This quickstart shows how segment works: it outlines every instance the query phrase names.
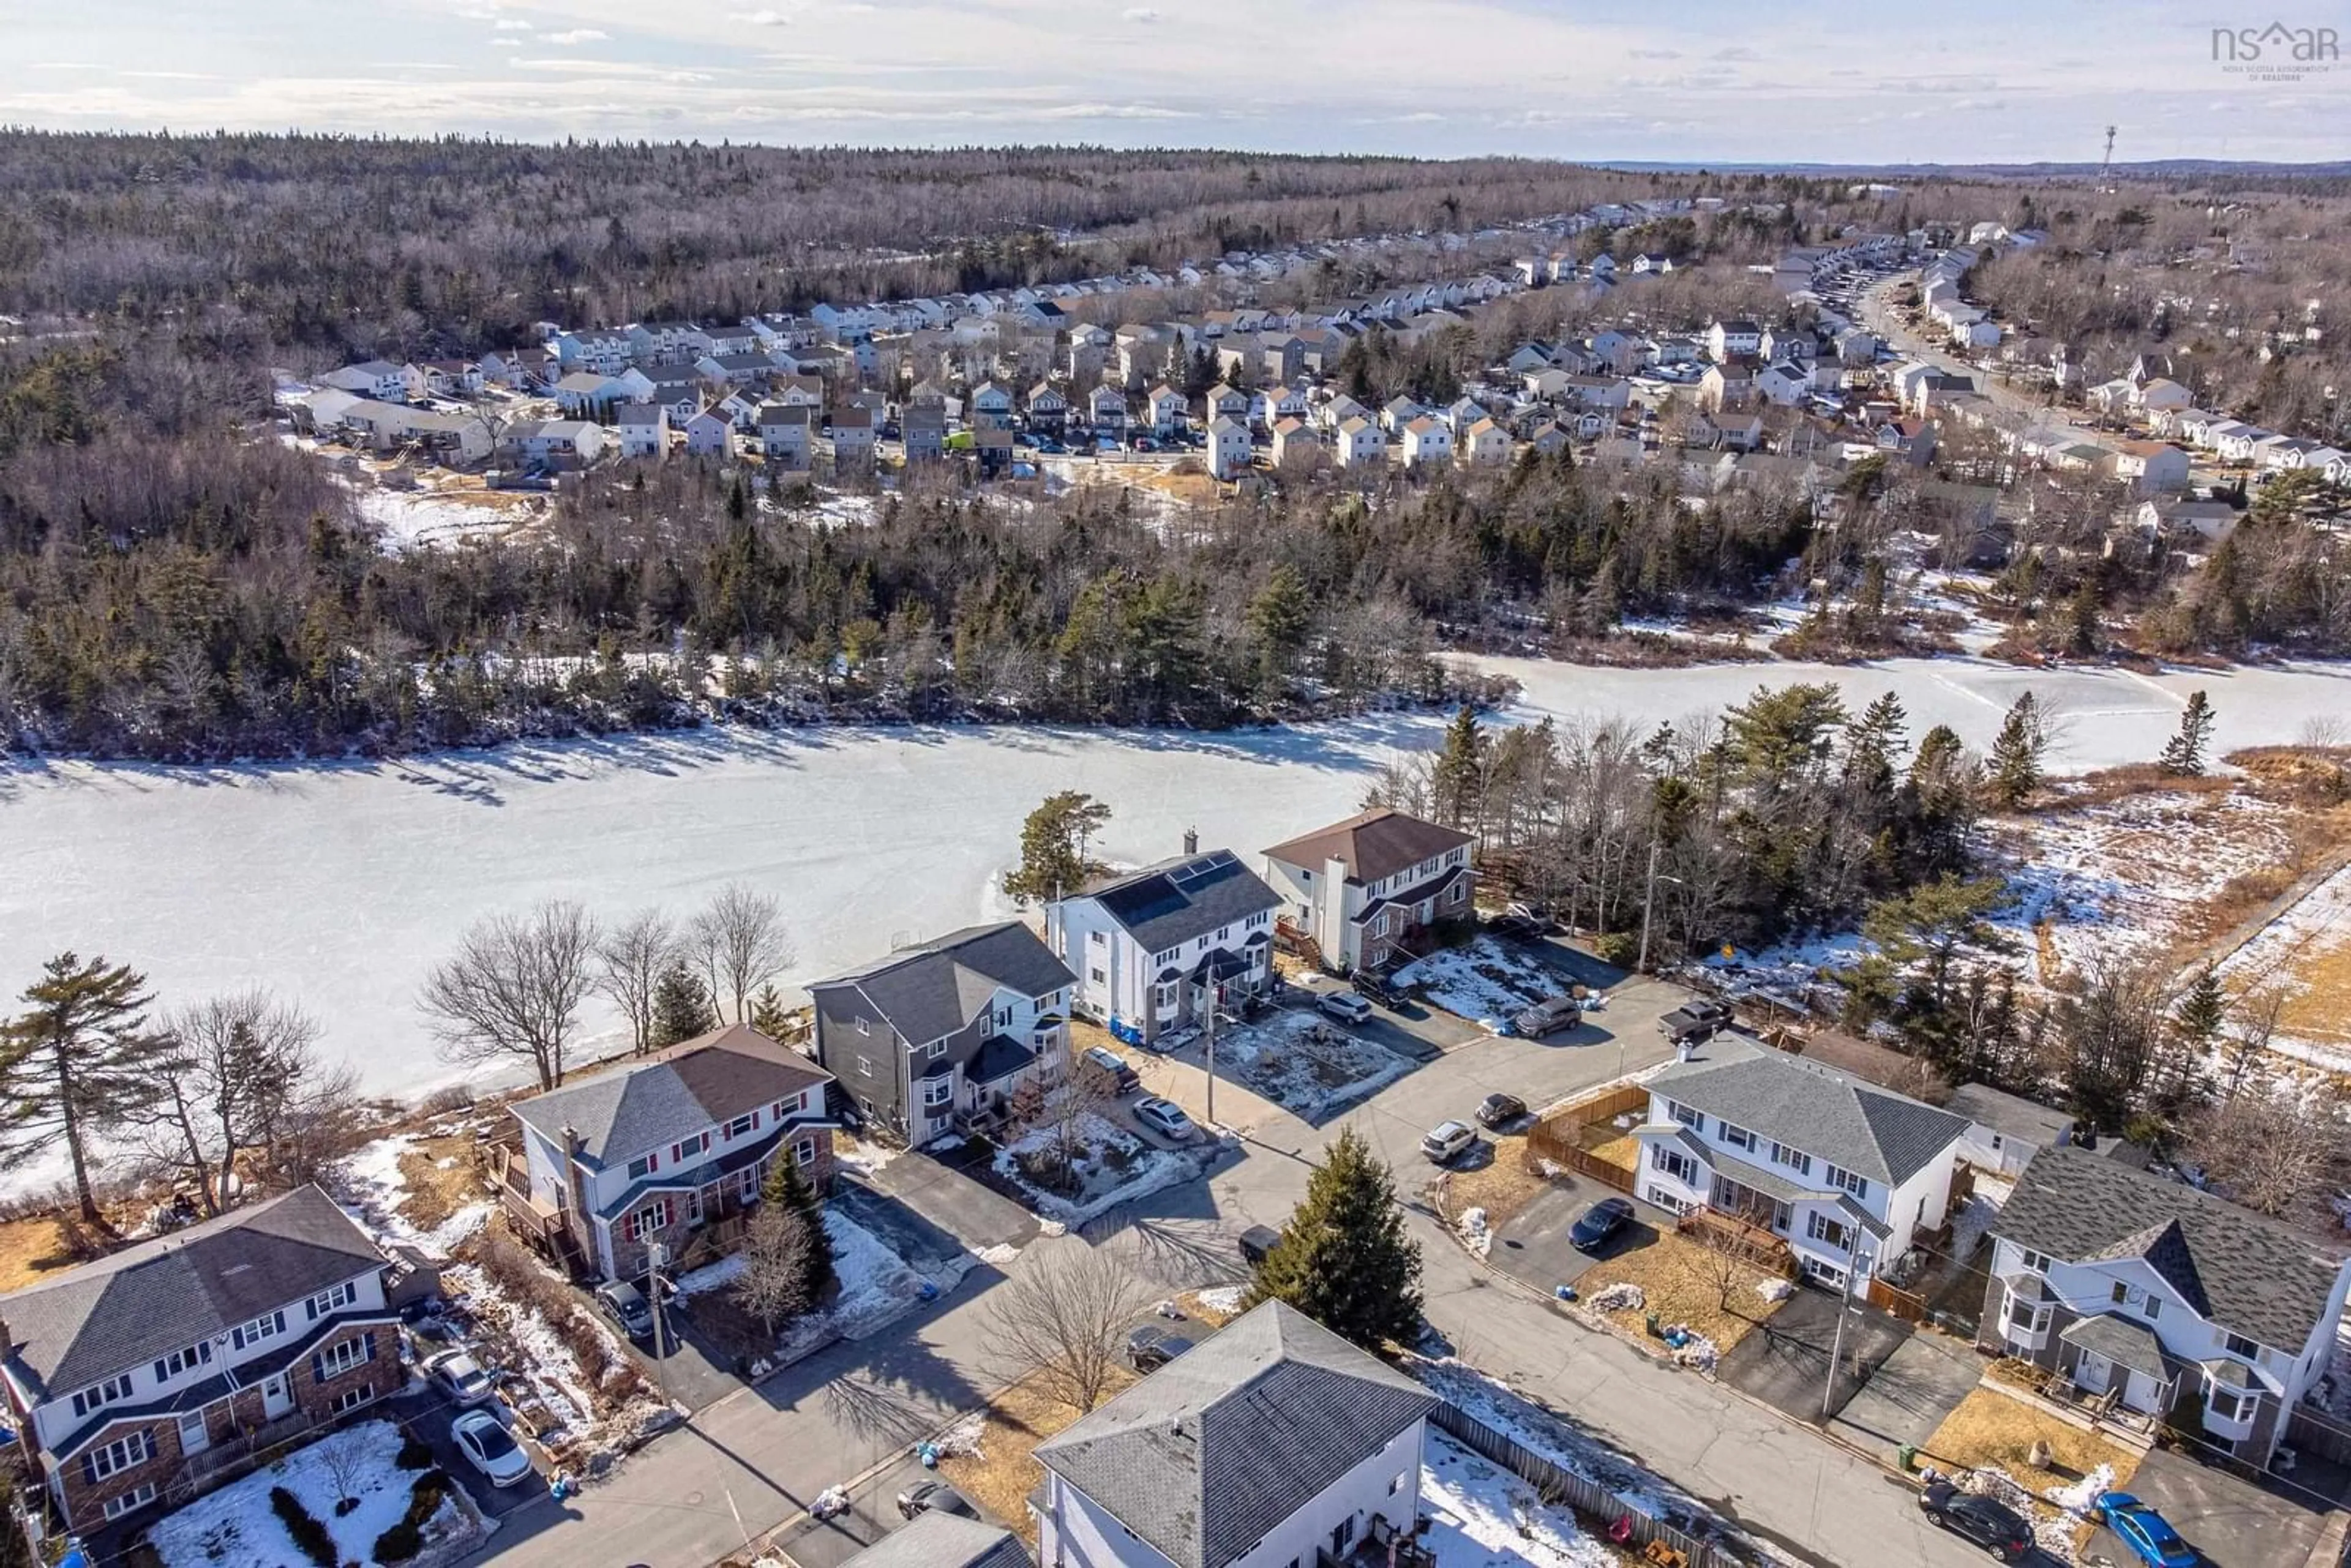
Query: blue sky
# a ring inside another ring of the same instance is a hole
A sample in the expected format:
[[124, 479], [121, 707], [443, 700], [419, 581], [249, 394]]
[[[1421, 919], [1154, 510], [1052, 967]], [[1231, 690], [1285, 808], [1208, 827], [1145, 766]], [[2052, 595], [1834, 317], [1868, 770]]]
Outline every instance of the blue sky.
[[2351, 157], [2351, 60], [2284, 80], [2216, 64], [2210, 30], [2272, 23], [2351, 30], [2344, 2], [2259, 11], [2131, 0], [1973, 0], [1966, 5], [1571, 3], [1567, 0], [129, 0], [65, 5], [0, 0], [0, 122], [61, 128], [246, 129], [932, 145], [1037, 141], [1445, 155], [1505, 152], [1564, 158], [1873, 162], [2095, 160], [2107, 122], [2118, 124], [2117, 156], [2310, 160]]

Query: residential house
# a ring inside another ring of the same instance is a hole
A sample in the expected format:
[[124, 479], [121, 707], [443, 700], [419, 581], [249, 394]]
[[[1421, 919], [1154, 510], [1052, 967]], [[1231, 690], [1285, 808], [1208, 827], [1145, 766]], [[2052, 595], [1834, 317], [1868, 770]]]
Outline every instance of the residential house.
[[1188, 417], [1188, 403], [1184, 394], [1163, 382], [1151, 390], [1145, 401], [1153, 434], [1164, 438], [1176, 434], [1185, 427]]
[[1222, 382], [1209, 389], [1205, 398], [1206, 411], [1210, 421], [1219, 416], [1228, 418], [1246, 426], [1249, 418], [1249, 400], [1248, 396]]
[[988, 381], [973, 389], [968, 401], [968, 424], [975, 432], [986, 430], [1010, 430], [1014, 398], [1009, 390], [992, 381]]
[[1766, 401], [1778, 406], [1794, 406], [1810, 394], [1813, 389], [1813, 377], [1810, 369], [1782, 360], [1764, 366], [1755, 372], [1754, 384], [1758, 393]]
[[620, 455], [623, 459], [659, 458], [666, 455], [670, 427], [667, 410], [658, 405], [644, 403], [631, 403], [619, 408], [614, 416]]
[[1127, 400], [1125, 392], [1120, 387], [1106, 383], [1096, 387], [1089, 395], [1087, 402], [1089, 422], [1097, 434], [1123, 438], [1127, 424]]
[[874, 465], [878, 418], [872, 408], [853, 403], [834, 411], [830, 424], [833, 465], [836, 475], [865, 471]]
[[345, 408], [339, 422], [342, 429], [381, 455], [411, 454], [451, 465], [469, 465], [487, 458], [495, 444], [486, 423], [477, 416], [361, 399]]
[[1875, 1272], [1909, 1251], [1922, 1234], [1946, 1224], [1953, 1174], [1968, 1120], [1865, 1082], [1848, 1073], [1728, 1030], [1682, 1051], [1682, 1059], [1648, 1078], [1650, 1113], [1634, 1134], [1643, 1147], [1637, 1184], [1642, 1199], [1679, 1213], [1703, 1207], [1744, 1222], [1787, 1244], [1805, 1274], [1833, 1287]]
[[1008, 428], [984, 428], [973, 432], [972, 449], [979, 476], [983, 481], [1010, 476], [1015, 458], [1014, 434]]
[[2189, 390], [2179, 382], [2163, 377], [2155, 377], [2137, 386], [2133, 404], [2140, 410], [2149, 413], [2187, 409], [2192, 406], [2194, 401]]
[[329, 371], [319, 379], [321, 385], [372, 400], [390, 402], [404, 401], [411, 393], [407, 367], [377, 359]]
[[2116, 478], [2128, 483], [2140, 494], [2175, 494], [2187, 488], [2189, 478], [2189, 460], [2185, 450], [2167, 443], [2137, 440], [2117, 441], [2111, 454], [2112, 469]]
[[624, 330], [632, 347], [632, 357], [637, 363], [648, 365], [688, 364], [714, 349], [710, 337], [694, 323], [683, 321], [633, 323]]
[[[499, 445], [518, 461], [548, 467], [580, 468], [595, 461], [605, 449], [605, 435], [602, 427], [587, 421], [559, 420], [551, 421], [517, 421], [500, 432]], [[624, 455], [627, 431], [622, 428]]]
[[961, 930], [809, 988], [815, 1015], [816, 1055], [870, 1123], [888, 1128], [915, 1147], [959, 1132], [992, 1132], [1001, 1124], [1013, 1094], [1025, 1082], [1058, 1082], [1067, 1067], [1070, 992], [1076, 977], [1023, 924], [1006, 922]]
[[1708, 355], [1715, 363], [1722, 363], [1735, 358], [1753, 358], [1761, 352], [1763, 331], [1755, 322], [1743, 319], [1718, 320], [1708, 326], [1706, 336]]
[[1212, 476], [1218, 480], [1230, 480], [1248, 470], [1251, 463], [1251, 445], [1247, 427], [1228, 415], [1218, 414], [1208, 425], [1208, 467]]
[[1384, 465], [1386, 458], [1386, 437], [1375, 422], [1368, 417], [1358, 415], [1343, 421], [1337, 428], [1335, 451], [1338, 464], [1344, 468], [1373, 468]]
[[1265, 850], [1265, 879], [1281, 901], [1280, 925], [1311, 941], [1320, 962], [1333, 970], [1380, 969], [1419, 948], [1425, 933], [1439, 922], [1472, 918], [1476, 873], [1469, 862], [1470, 838], [1464, 833], [1388, 809], [1374, 809]]
[[653, 390], [653, 382], [632, 370], [621, 378], [590, 371], [576, 371], [564, 376], [551, 388], [552, 397], [562, 413], [575, 418], [595, 417], [626, 403], [643, 400]]
[[814, 415], [809, 407], [795, 403], [768, 402], [759, 407], [755, 421], [767, 466], [771, 470], [807, 472], [812, 464]]
[[937, 461], [945, 455], [945, 414], [935, 406], [916, 405], [906, 408], [900, 418], [904, 460], [910, 465]]
[[1025, 397], [1025, 410], [1029, 428], [1034, 433], [1057, 437], [1066, 427], [1069, 407], [1068, 400], [1050, 382], [1040, 381], [1030, 388]]
[[705, 381], [733, 386], [745, 386], [767, 382], [779, 368], [773, 358], [763, 352], [729, 354], [706, 353], [692, 362], [696, 375]]
[[85, 1532], [234, 1476], [261, 1456], [324, 1431], [339, 1416], [403, 1388], [400, 1326], [384, 1296], [385, 1259], [367, 1235], [315, 1186], [307, 1186], [54, 1274], [0, 1298], [0, 1380], [21, 1456], [72, 1531]]
[[1374, 1560], [1394, 1562], [1395, 1549], [1416, 1538], [1426, 1425], [1437, 1402], [1422, 1385], [1276, 1300], [1261, 1304], [1034, 1448], [1046, 1475], [1030, 1501], [1040, 1530], [1039, 1561], [1061, 1568], [1277, 1568], [1353, 1561], [1359, 1549]]
[[1451, 462], [1453, 450], [1452, 433], [1441, 421], [1425, 414], [1413, 419], [1404, 427], [1402, 457], [1405, 468], [1440, 467]]
[[604, 375], [615, 375], [631, 366], [636, 348], [627, 332], [612, 330], [561, 331], [549, 343], [563, 373], [584, 371]]
[[1570, 445], [1570, 434], [1555, 421], [1545, 419], [1535, 424], [1528, 433], [1528, 442], [1532, 450], [1543, 456], [1552, 456]]
[[2070, 1114], [1980, 1083], [1967, 1083], [1953, 1091], [1942, 1108], [1967, 1119], [1969, 1125], [1959, 1145], [1959, 1158], [1992, 1175], [2013, 1180], [2041, 1149], [2072, 1145], [2076, 1123]]
[[1077, 1004], [1123, 1040], [1142, 1043], [1167, 1030], [1198, 1022], [1209, 998], [1259, 992], [1270, 980], [1271, 924], [1280, 899], [1228, 850], [1198, 852], [1196, 836], [1186, 833], [1185, 855], [1105, 882], [1048, 904], [1046, 942], [1078, 977]]
[[1302, 420], [1294, 416], [1280, 419], [1272, 429], [1270, 458], [1273, 465], [1278, 471], [1310, 465], [1322, 455], [1322, 445], [1314, 431]]
[[1759, 395], [1755, 377], [1743, 367], [1718, 364], [1709, 367], [1699, 380], [1698, 405], [1708, 412], [1745, 409], [1752, 404]]
[[684, 425], [684, 447], [688, 455], [722, 457], [733, 455], [733, 425], [731, 420], [718, 409], [715, 402], [704, 406]]
[[1509, 433], [1489, 417], [1482, 417], [1469, 424], [1460, 436], [1457, 451], [1458, 460], [1468, 465], [1477, 467], [1500, 466], [1508, 464], [1512, 455], [1512, 443]]
[[1675, 270], [1675, 263], [1669, 256], [1664, 253], [1648, 252], [1636, 254], [1631, 260], [1630, 270], [1635, 276], [1661, 275], [1667, 274]]
[[1935, 426], [1922, 418], [1906, 417], [1882, 422], [1874, 432], [1874, 444], [1882, 452], [1899, 456], [1916, 465], [1923, 466], [1931, 460], [1937, 444]]
[[521, 1135], [522, 1154], [507, 1165], [500, 1196], [517, 1226], [608, 1281], [644, 1273], [648, 1243], [663, 1243], [675, 1260], [692, 1251], [732, 1246], [775, 1158], [789, 1158], [819, 1192], [830, 1184], [833, 1146], [826, 1097], [831, 1073], [739, 1021], [657, 1052], [509, 1104]]
[[2058, 1145], [2036, 1153], [1989, 1229], [1992, 1249], [1978, 1343], [1987, 1353], [2018, 1357], [2055, 1372], [2070, 1387], [2088, 1396], [2112, 1395], [2124, 1408], [2162, 1417], [2258, 1469], [2266, 1468], [2298, 1403], [2331, 1365], [2351, 1264], [2327, 1256], [2297, 1230], [2193, 1187], [2076, 1146]]

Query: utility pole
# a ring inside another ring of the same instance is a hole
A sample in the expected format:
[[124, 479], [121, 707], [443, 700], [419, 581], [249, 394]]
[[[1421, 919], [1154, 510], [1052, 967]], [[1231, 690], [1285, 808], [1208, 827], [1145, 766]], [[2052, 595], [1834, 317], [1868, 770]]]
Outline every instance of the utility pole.
[[1840, 1301], [1838, 1316], [1823, 1396], [1821, 1415], [1823, 1422], [1830, 1417], [1835, 1378], [1846, 1319], [1851, 1311], [1853, 1281], [1867, 1265], [1874, 1263], [1874, 1258], [1865, 1259], [1860, 1245], [1860, 1232], [1856, 1227], [1856, 1238]]
[[1219, 988], [1212, 977], [1209, 982], [1207, 1026], [1206, 1061], [1207, 1074], [1206, 1120], [1211, 1129], [1215, 1125], [1214, 1092], [1217, 1080], [1216, 1068], [1216, 1030]]
[[660, 1292], [660, 1268], [666, 1260], [666, 1249], [661, 1242], [653, 1242], [647, 1245], [647, 1301], [653, 1321], [656, 1371], [664, 1402], [667, 1404], [671, 1401], [666, 1380], [665, 1313]]
[[2110, 124], [2105, 129], [2104, 155], [2102, 161], [2100, 175], [2100, 187], [2102, 191], [2111, 190], [2110, 179], [2113, 150], [2116, 133], [2116, 127]]
[[1646, 973], [1647, 968], [1651, 925], [1659, 848], [1658, 840], [1654, 835], [1648, 852], [1642, 926], [1635, 973]]

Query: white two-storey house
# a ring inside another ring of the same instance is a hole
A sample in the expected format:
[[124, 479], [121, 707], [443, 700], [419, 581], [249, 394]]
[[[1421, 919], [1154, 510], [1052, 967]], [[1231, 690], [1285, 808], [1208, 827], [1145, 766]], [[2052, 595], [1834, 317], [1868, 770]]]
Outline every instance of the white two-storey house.
[[1184, 856], [1096, 884], [1079, 894], [1049, 904], [1046, 943], [1076, 977], [1076, 1004], [1124, 1041], [1141, 1044], [1166, 1031], [1199, 1024], [1210, 1005], [1261, 991], [1270, 979], [1274, 917], [1281, 904], [1278, 895], [1228, 849], [1198, 852], [1196, 835], [1187, 834]]
[[1679, 1213], [1703, 1207], [1747, 1221], [1783, 1239], [1807, 1276], [1834, 1287], [1871, 1276], [1909, 1250], [1917, 1234], [1945, 1224], [1959, 1152], [1969, 1121], [1728, 1030], [1684, 1050], [1682, 1059], [1649, 1078], [1650, 1107], [1646, 1123], [1634, 1131], [1642, 1149], [1635, 1190], [1644, 1200]]
[[510, 1218], [550, 1245], [577, 1254], [600, 1279], [624, 1278], [644, 1272], [648, 1243], [662, 1242], [674, 1261], [700, 1247], [724, 1249], [737, 1240], [774, 1160], [789, 1157], [820, 1193], [831, 1181], [832, 1148], [827, 1098], [830, 1073], [747, 1025], [738, 1023], [512, 1104], [523, 1145], [519, 1166], [509, 1165], [502, 1192]]
[[1468, 918], [1473, 915], [1475, 873], [1469, 863], [1469, 835], [1391, 810], [1378, 808], [1265, 850], [1266, 880], [1281, 900], [1280, 925], [1314, 945], [1314, 956], [1325, 967], [1343, 973], [1364, 967], [1379, 969], [1413, 952], [1412, 939], [1439, 921]]
[[1040, 1526], [1039, 1562], [1060, 1568], [1283, 1568], [1366, 1560], [1394, 1561], [1390, 1548], [1412, 1541], [1417, 1521], [1426, 1425], [1437, 1401], [1422, 1385], [1280, 1302], [1269, 1301], [1035, 1448], [1046, 1478], [1029, 1501]]
[[966, 929], [897, 953], [868, 967], [811, 986], [818, 1056], [865, 1116], [919, 1146], [953, 1133], [994, 1130], [1003, 1120], [1011, 1097], [1026, 1082], [1057, 1082], [1067, 1065], [1069, 997], [1074, 977], [1023, 924], [1006, 922]]
[[2329, 1367], [2351, 1274], [2351, 1262], [2322, 1255], [2307, 1237], [2219, 1197], [2077, 1146], [2061, 1145], [2036, 1152], [1991, 1228], [1991, 1275], [1977, 1339], [1980, 1348], [2049, 1367], [2086, 1397], [2111, 1396], [2125, 1409], [2162, 1416], [2257, 1468], [2266, 1468], [2295, 1405]]

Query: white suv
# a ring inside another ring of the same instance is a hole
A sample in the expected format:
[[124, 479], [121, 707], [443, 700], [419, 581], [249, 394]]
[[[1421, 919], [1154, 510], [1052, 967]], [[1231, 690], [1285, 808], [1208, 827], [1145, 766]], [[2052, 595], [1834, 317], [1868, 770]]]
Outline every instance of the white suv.
[[1315, 1005], [1319, 1011], [1337, 1020], [1351, 1024], [1362, 1024], [1371, 1018], [1373, 1009], [1367, 998], [1350, 991], [1325, 992], [1317, 998]]

